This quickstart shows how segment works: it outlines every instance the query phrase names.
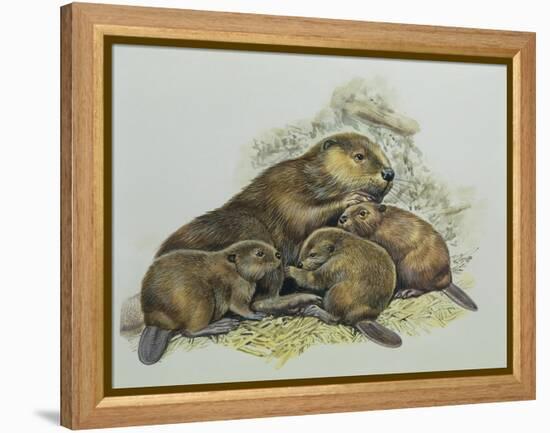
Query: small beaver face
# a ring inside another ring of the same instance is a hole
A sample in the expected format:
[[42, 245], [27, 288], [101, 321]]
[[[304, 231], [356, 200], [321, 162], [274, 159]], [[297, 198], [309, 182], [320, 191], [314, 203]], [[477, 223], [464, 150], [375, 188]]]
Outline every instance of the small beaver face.
[[372, 203], [362, 203], [348, 207], [340, 217], [337, 225], [343, 229], [364, 238], [370, 237], [376, 230], [376, 228], [382, 220], [383, 214], [386, 210], [386, 206]]
[[335, 246], [333, 242], [329, 240], [325, 240], [313, 245], [305, 251], [300, 254], [300, 260], [297, 267], [310, 271], [316, 270], [322, 265], [333, 255], [335, 250]]
[[278, 268], [281, 264], [281, 254], [272, 246], [266, 243], [259, 241], [244, 241], [233, 244], [228, 250], [227, 260], [236, 264], [237, 271], [242, 277], [249, 281], [256, 281], [262, 278], [265, 274]]
[[342, 230], [334, 228], [323, 228], [315, 231], [305, 241], [301, 249], [299, 258], [298, 267], [310, 271], [316, 270], [326, 262], [333, 256], [338, 253], [342, 243], [342, 234], [346, 235]]
[[321, 151], [324, 155], [323, 163], [325, 172], [331, 177], [333, 185], [343, 192], [359, 191], [368, 197], [369, 201], [380, 203], [392, 187], [395, 174], [388, 159], [380, 146], [364, 136], [354, 133], [343, 133], [334, 135], [324, 140], [320, 145]]

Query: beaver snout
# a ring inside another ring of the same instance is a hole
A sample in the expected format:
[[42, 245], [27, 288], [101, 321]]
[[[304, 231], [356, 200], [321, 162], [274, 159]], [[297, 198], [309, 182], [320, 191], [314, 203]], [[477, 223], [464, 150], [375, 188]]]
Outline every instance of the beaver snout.
[[281, 259], [281, 255], [280, 252], [276, 251], [275, 253], [275, 257], [280, 260]]
[[341, 215], [339, 219], [339, 223], [342, 225], [343, 225], [347, 222], [348, 218], [346, 215]]
[[395, 173], [393, 169], [389, 167], [382, 168], [381, 175], [384, 181], [390, 182], [394, 179], [395, 175]]
[[301, 269], [303, 268], [303, 264], [301, 261], [297, 263], [297, 268]]

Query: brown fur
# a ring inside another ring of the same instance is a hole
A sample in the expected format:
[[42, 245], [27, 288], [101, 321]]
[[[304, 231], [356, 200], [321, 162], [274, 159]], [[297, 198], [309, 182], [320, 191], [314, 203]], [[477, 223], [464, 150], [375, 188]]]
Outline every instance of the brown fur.
[[[261, 241], [241, 241], [224, 250], [216, 252], [209, 252], [189, 250], [175, 250], [156, 259], [147, 271], [142, 283], [141, 302], [146, 326], [155, 326], [159, 328], [193, 333], [206, 328], [209, 324], [218, 320], [229, 311], [250, 319], [256, 315], [249, 307], [255, 288], [256, 282], [266, 274], [280, 266], [280, 254], [271, 246]], [[259, 257], [258, 252], [264, 255]]]
[[391, 300], [396, 281], [395, 266], [387, 252], [382, 248], [374, 243], [337, 228], [323, 228], [314, 232], [305, 242], [300, 253], [302, 269], [288, 266], [287, 272], [300, 286], [324, 292], [323, 309], [336, 318], [338, 323], [354, 325], [363, 320], [375, 320]]
[[410, 212], [393, 206], [380, 205], [369, 203], [362, 203], [350, 207], [344, 212], [339, 224], [340, 227], [363, 238], [371, 240], [386, 249], [394, 261], [397, 269], [397, 280], [396, 294], [401, 291], [405, 291], [405, 297], [419, 295], [430, 291], [446, 289], [452, 282], [449, 251], [441, 235], [427, 222]]
[[[177, 249], [194, 249], [214, 251], [245, 239], [259, 239], [274, 246], [281, 252], [284, 264], [295, 264], [298, 258], [300, 244], [311, 232], [336, 220], [346, 206], [368, 198], [380, 202], [392, 186], [391, 181], [384, 180], [381, 174], [382, 170], [390, 168], [389, 161], [379, 146], [363, 136], [353, 133], [334, 134], [318, 143], [303, 155], [298, 158], [281, 162], [267, 169], [238, 194], [221, 207], [197, 218], [180, 228], [164, 242], [157, 253], [158, 257]], [[255, 306], [257, 310], [274, 313], [287, 312], [300, 305], [313, 302], [317, 299], [305, 293], [279, 297], [284, 277], [282, 266], [259, 280]], [[358, 154], [364, 156], [360, 161]]]

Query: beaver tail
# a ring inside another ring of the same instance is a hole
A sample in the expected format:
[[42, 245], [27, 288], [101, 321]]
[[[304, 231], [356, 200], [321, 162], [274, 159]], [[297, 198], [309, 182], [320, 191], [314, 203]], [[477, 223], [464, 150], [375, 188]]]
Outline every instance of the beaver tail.
[[468, 310], [477, 312], [478, 308], [475, 302], [459, 287], [452, 283], [447, 287], [441, 291], [446, 295], [453, 301], [460, 306]]
[[171, 339], [177, 332], [177, 331], [163, 329], [155, 326], [146, 326], [141, 333], [138, 350], [138, 357], [141, 362], [146, 365], [151, 365], [159, 361], [166, 349]]
[[370, 340], [382, 346], [390, 348], [396, 348], [402, 345], [401, 337], [396, 333], [384, 326], [372, 320], [362, 320], [355, 325], [358, 330]]

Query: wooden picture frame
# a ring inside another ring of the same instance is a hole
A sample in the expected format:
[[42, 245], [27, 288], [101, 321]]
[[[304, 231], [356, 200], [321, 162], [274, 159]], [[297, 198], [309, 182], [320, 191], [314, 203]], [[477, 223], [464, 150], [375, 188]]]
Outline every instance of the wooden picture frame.
[[[535, 399], [535, 34], [531, 33], [241, 14], [76, 3], [61, 7], [61, 420], [61, 424], [73, 429], [366, 410], [531, 399]], [[109, 389], [107, 360], [109, 356], [108, 333], [111, 329], [110, 306], [104, 288], [111, 271], [103, 248], [110, 235], [105, 218], [110, 196], [105, 180], [109, 169], [109, 157], [103, 148], [109, 129], [110, 108], [104, 104], [109, 41], [140, 37], [154, 45], [160, 41], [185, 42], [186, 46], [216, 44], [232, 48], [305, 53], [345, 53], [351, 55], [411, 59], [466, 61], [507, 64], [508, 68], [508, 103], [509, 251], [508, 336], [509, 340], [508, 367], [494, 371], [458, 372], [453, 374], [376, 376], [368, 380], [310, 383], [262, 383], [251, 386], [198, 388], [183, 392], [118, 394]]]

